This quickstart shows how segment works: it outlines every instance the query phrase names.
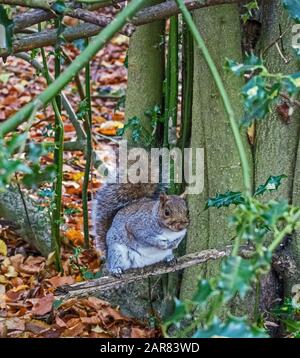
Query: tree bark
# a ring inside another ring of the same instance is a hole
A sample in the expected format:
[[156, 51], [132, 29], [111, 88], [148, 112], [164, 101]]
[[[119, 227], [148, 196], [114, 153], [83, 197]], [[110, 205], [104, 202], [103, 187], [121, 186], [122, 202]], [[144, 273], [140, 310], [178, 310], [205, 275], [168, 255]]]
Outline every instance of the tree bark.
[[[144, 112], [152, 108], [156, 105], [161, 105], [163, 96], [164, 64], [164, 44], [162, 44], [164, 33], [165, 20], [161, 20], [147, 25], [140, 26], [133, 35], [130, 40], [128, 55], [128, 85], [126, 95], [126, 105], [125, 113], [127, 122], [132, 117], [136, 116], [140, 118], [147, 129], [150, 129], [150, 122], [148, 117], [146, 117]], [[157, 1], [149, 0], [147, 5], [153, 5]]]
[[52, 250], [51, 227], [49, 212], [32, 199], [25, 193], [23, 193], [23, 198], [17, 187], [11, 186], [5, 191], [0, 191], [0, 216], [6, 220], [12, 223], [12, 226], [19, 235], [33, 247], [39, 251], [43, 256], [47, 257]]
[[[150, 130], [150, 119], [143, 113], [157, 105], [161, 105], [163, 96], [164, 64], [164, 49], [163, 40], [165, 25], [165, 21], [163, 20], [138, 27], [136, 31], [130, 39], [128, 55], [128, 83], [126, 95], [125, 117], [127, 122], [132, 117], [136, 116], [140, 118], [144, 127]], [[124, 311], [133, 316], [142, 317], [147, 317], [154, 308], [160, 313], [162, 297], [161, 283], [159, 278], [149, 279], [142, 280], [138, 283], [134, 283], [118, 292], [114, 301], [121, 303]], [[126, 134], [130, 146], [131, 140], [131, 134], [129, 130]], [[149, 0], [146, 6], [156, 4], [157, 1]], [[126, 296], [126, 302], [123, 301]]]
[[[300, 136], [299, 109], [295, 110], [290, 123], [286, 123], [277, 112], [275, 107], [272, 112], [268, 117], [257, 124], [256, 132], [255, 153], [255, 187], [264, 182], [271, 175], [277, 175], [284, 174], [288, 177], [278, 191], [264, 196], [264, 200], [268, 200], [271, 198], [284, 198], [296, 205], [300, 205], [300, 161], [299, 142]], [[285, 31], [290, 27], [292, 22], [288, 17], [287, 13], [283, 8], [281, 1], [265, 0], [262, 7], [262, 15], [263, 21], [261, 47], [262, 50], [266, 48], [280, 36], [280, 28], [282, 33], [286, 31], [283, 41], [284, 46], [281, 50], [286, 58], [290, 60], [289, 63], [285, 63], [275, 45], [272, 46], [266, 53], [265, 63], [269, 71], [273, 73], [278, 72], [286, 74], [298, 72], [299, 68], [296, 57], [293, 52], [292, 47], [292, 29]], [[286, 244], [286, 251], [295, 261], [297, 269], [293, 275], [283, 276], [283, 283], [285, 287], [285, 295], [290, 297], [292, 284], [299, 283], [300, 275], [300, 232], [292, 238], [292, 240]], [[282, 47], [280, 41], [278, 46]]]
[[[212, 76], [198, 48], [195, 45], [194, 68], [194, 85], [193, 96], [191, 148], [204, 148], [205, 155], [204, 182], [204, 192], [198, 195], [189, 195], [188, 201], [190, 216], [190, 223], [187, 241], [187, 253], [199, 251], [215, 247], [220, 247], [230, 244], [234, 233], [228, 227], [228, 217], [232, 211], [228, 208], [218, 209], [214, 208], [204, 211], [205, 203], [209, 197], [214, 197], [217, 192], [225, 192], [229, 190], [237, 191], [243, 189], [243, 183], [241, 165], [229, 122]], [[223, 68], [226, 58], [231, 58], [240, 61], [242, 57], [241, 48], [240, 21], [238, 8], [235, 4], [215, 7], [211, 9], [202, 9], [194, 12], [194, 19], [206, 43], [220, 73], [236, 114], [236, 118], [241, 118], [242, 112], [241, 100], [238, 95], [243, 84], [243, 81], [226, 72]], [[185, 270], [181, 288], [181, 298], [191, 298], [197, 283], [197, 277], [211, 277], [219, 272], [219, 264], [210, 264]], [[249, 162], [251, 158], [250, 148], [247, 144], [246, 132], [243, 137], [248, 150]]]

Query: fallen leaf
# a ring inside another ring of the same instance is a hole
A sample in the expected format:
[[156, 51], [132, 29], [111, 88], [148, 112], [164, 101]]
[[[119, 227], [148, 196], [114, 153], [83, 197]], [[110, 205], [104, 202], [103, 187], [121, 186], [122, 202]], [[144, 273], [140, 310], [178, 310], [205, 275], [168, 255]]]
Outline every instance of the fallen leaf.
[[42, 257], [37, 257], [29, 256], [25, 261], [25, 262], [20, 264], [19, 269], [20, 271], [30, 275], [35, 274], [41, 271], [45, 264], [45, 259]]
[[51, 285], [54, 288], [56, 288], [63, 285], [69, 285], [74, 283], [75, 281], [73, 277], [71, 276], [55, 276], [47, 280]]
[[79, 230], [78, 230], [71, 228], [64, 232], [65, 237], [75, 245], [79, 245], [80, 246], [82, 245], [84, 241], [84, 237], [83, 233]]
[[97, 316], [94, 316], [90, 317], [81, 317], [81, 322], [85, 324], [92, 325], [97, 325], [101, 323], [101, 321], [99, 317]]
[[99, 130], [100, 133], [106, 135], [116, 135], [118, 129], [120, 129], [124, 127], [124, 124], [118, 121], [108, 121], [106, 122], [101, 124]]
[[0, 255], [7, 256], [7, 247], [6, 243], [2, 240], [0, 240]]
[[6, 319], [5, 323], [7, 328], [7, 331], [24, 331], [25, 329], [25, 324], [24, 320], [17, 317], [12, 318]]
[[34, 305], [32, 312], [32, 314], [38, 316], [42, 316], [48, 313], [52, 310], [52, 306], [54, 299], [54, 298], [53, 294], [49, 294], [45, 296], [37, 300], [37, 301]]
[[29, 331], [35, 334], [38, 334], [46, 330], [50, 329], [50, 326], [46, 323], [42, 321], [33, 319], [32, 321], [26, 322], [25, 326], [25, 330], [28, 331]]
[[65, 330], [61, 335], [61, 337], [75, 337], [80, 335], [84, 330], [84, 326], [80, 321], [79, 323], [71, 328]]

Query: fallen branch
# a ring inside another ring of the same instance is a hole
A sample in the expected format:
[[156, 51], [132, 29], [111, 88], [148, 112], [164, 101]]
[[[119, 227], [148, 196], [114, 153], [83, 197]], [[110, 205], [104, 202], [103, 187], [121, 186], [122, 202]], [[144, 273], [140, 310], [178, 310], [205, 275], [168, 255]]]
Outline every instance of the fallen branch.
[[55, 292], [56, 298], [66, 300], [75, 297], [83, 297], [94, 294], [95, 292], [106, 291], [140, 280], [150, 277], [178, 271], [193, 266], [205, 263], [211, 260], [216, 260], [230, 255], [232, 247], [227, 247], [223, 250], [219, 251], [215, 249], [211, 249], [186, 255], [179, 258], [175, 266], [170, 266], [165, 263], [161, 263], [143, 268], [144, 269], [136, 269], [127, 271], [120, 279], [112, 276], [107, 276], [97, 279], [71, 285], [60, 286]]

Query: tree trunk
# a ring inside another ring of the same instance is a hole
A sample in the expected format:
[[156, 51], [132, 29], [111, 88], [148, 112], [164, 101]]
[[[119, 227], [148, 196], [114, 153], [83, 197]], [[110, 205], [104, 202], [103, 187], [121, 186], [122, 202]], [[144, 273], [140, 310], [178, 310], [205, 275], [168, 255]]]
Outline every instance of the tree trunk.
[[[156, 105], [162, 105], [164, 72], [164, 37], [165, 21], [161, 20], [153, 23], [138, 27], [130, 40], [130, 44], [128, 54], [128, 85], [126, 95], [126, 107], [125, 114], [127, 120], [135, 116], [141, 119], [144, 127], [149, 130], [150, 128], [150, 122], [149, 117], [145, 116], [145, 111], [151, 109]], [[159, 1], [149, 0], [147, 6], [155, 4]]]
[[[187, 241], [187, 253], [194, 252], [210, 248], [221, 248], [231, 243], [234, 234], [228, 227], [228, 217], [231, 212], [230, 208], [204, 210], [206, 200], [210, 197], [214, 197], [217, 192], [225, 192], [229, 190], [237, 191], [242, 189], [242, 174], [241, 165], [229, 122], [216, 86], [207, 66], [197, 47], [195, 45], [194, 70], [194, 85], [193, 96], [191, 148], [204, 148], [205, 155], [204, 180], [204, 192], [198, 195], [190, 195], [188, 199], [190, 218], [190, 223]], [[194, 19], [206, 43], [220, 73], [233, 105], [238, 120], [242, 115], [242, 107], [241, 100], [238, 95], [243, 84], [243, 81], [224, 71], [223, 67], [227, 57], [240, 61], [242, 57], [241, 48], [240, 19], [237, 5], [223, 5], [208, 9], [202, 9], [194, 12]], [[219, 263], [208, 263], [210, 264], [185, 270], [181, 288], [181, 298], [190, 298], [195, 289], [199, 275], [203, 277], [215, 275], [219, 269]], [[249, 161], [251, 156], [245, 132], [243, 138], [249, 150]]]
[[[300, 204], [300, 169], [299, 132], [300, 128], [299, 117], [299, 110], [295, 111], [289, 124], [282, 119], [274, 107], [271, 115], [257, 124], [255, 151], [254, 155], [255, 165], [255, 186], [265, 182], [270, 175], [277, 175], [284, 174], [288, 177], [278, 191], [263, 197], [266, 200], [272, 198], [284, 198], [296, 205]], [[263, 0], [262, 12], [263, 24], [262, 30], [261, 49], [264, 49], [286, 31], [286, 34], [283, 39], [284, 48], [281, 48], [281, 42], [278, 43], [284, 56], [291, 61], [285, 63], [276, 46], [272, 46], [265, 54], [265, 62], [266, 66], [271, 73], [279, 72], [287, 74], [299, 71], [299, 67], [295, 56], [292, 49], [292, 30], [287, 28], [292, 24], [280, 0]], [[294, 257], [297, 268], [293, 274], [285, 276], [285, 272], [282, 273], [284, 278], [283, 283], [285, 287], [285, 295], [290, 297], [290, 290], [293, 284], [299, 283], [300, 275], [300, 234], [294, 236], [291, 242], [287, 243], [285, 255], [287, 260]]]
[[[150, 119], [145, 115], [145, 111], [152, 109], [156, 105], [162, 105], [163, 93], [164, 67], [164, 41], [165, 20], [155, 21], [157, 22], [138, 27], [130, 40], [128, 55], [128, 85], [126, 95], [126, 105], [125, 109], [126, 121], [135, 116], [140, 119], [144, 128], [150, 130]], [[159, 279], [155, 278], [150, 278], [138, 283], [134, 283], [110, 293], [108, 297], [109, 301], [120, 306], [124, 313], [133, 316], [144, 318], [153, 314], [153, 308], [159, 312], [162, 299], [161, 283]], [[131, 139], [130, 130], [126, 135], [130, 145]], [[157, 3], [158, 1], [149, 0], [147, 6]], [[134, 145], [139, 146], [139, 144]]]
[[47, 209], [40, 207], [37, 202], [36, 202], [24, 193], [21, 195], [19, 190], [15, 187], [11, 186], [4, 191], [0, 191], [0, 216], [11, 223], [16, 232], [33, 247], [39, 251], [43, 256], [47, 257], [51, 251], [53, 251], [52, 247], [51, 228], [50, 218]]

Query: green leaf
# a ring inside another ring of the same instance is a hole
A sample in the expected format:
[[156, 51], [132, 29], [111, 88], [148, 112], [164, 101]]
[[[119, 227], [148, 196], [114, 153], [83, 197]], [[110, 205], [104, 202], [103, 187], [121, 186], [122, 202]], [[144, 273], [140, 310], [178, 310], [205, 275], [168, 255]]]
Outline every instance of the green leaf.
[[66, 5], [65, 5], [64, 1], [59, 0], [55, 2], [51, 5], [52, 10], [54, 11], [58, 14], [63, 14], [66, 9]]
[[300, 1], [298, 0], [282, 0], [284, 6], [288, 12], [290, 17], [297, 22], [300, 23]]
[[300, 333], [300, 321], [298, 321], [291, 319], [285, 319], [287, 320], [283, 320], [284, 325], [285, 324], [288, 331], [288, 332], [293, 333]]
[[288, 178], [287, 177], [287, 176], [283, 174], [282, 175], [276, 176], [270, 176], [265, 183], [265, 184], [260, 185], [256, 190], [254, 194], [254, 196], [261, 195], [265, 193], [267, 191], [273, 191], [278, 189], [278, 188], [281, 184], [282, 179]]
[[248, 325], [245, 319], [236, 317], [232, 317], [226, 322], [222, 322], [217, 318], [215, 318], [212, 324], [208, 328], [202, 329], [198, 329], [192, 338], [208, 338], [215, 337], [238, 338], [267, 338], [268, 336], [265, 331], [256, 327]]
[[53, 305], [53, 309], [57, 309], [62, 305], [63, 301], [63, 299], [56, 299], [55, 301], [54, 299]]
[[198, 287], [196, 292], [192, 300], [193, 302], [201, 305], [207, 303], [207, 300], [211, 294], [212, 294], [213, 290], [209, 281], [205, 280], [200, 280], [198, 283]]
[[254, 268], [251, 262], [242, 258], [239, 256], [231, 256], [226, 259], [222, 262], [221, 270], [220, 279], [218, 283], [218, 287], [224, 294], [225, 299], [229, 299], [239, 292], [240, 297], [244, 298], [248, 290], [249, 290], [251, 281], [253, 280]]
[[2, 49], [10, 53], [12, 52], [12, 44], [13, 32], [14, 22], [8, 18], [7, 12], [3, 5], [0, 5], [0, 53]]
[[238, 205], [244, 203], [244, 198], [241, 192], [237, 192], [227, 191], [226, 193], [222, 194], [218, 193], [216, 197], [214, 198], [209, 198], [206, 203], [205, 209], [212, 207], [220, 208], [221, 207], [227, 207], [232, 204], [234, 205]]
[[226, 59], [225, 68], [225, 69], [229, 70], [238, 76], [244, 75], [246, 73], [256, 71], [259, 69], [263, 69], [264, 68], [262, 60], [258, 57], [253, 54], [247, 56], [244, 63], [239, 63], [235, 61], [230, 59]]
[[276, 225], [278, 221], [284, 217], [288, 212], [289, 210], [289, 206], [287, 201], [270, 201], [267, 207], [261, 216], [263, 219], [266, 225], [271, 227]]
[[181, 320], [188, 316], [188, 314], [189, 314], [185, 303], [182, 301], [176, 298], [174, 298], [175, 302], [175, 306], [174, 313], [167, 319], [166, 324], [167, 325], [169, 325], [173, 323], [177, 323]]

